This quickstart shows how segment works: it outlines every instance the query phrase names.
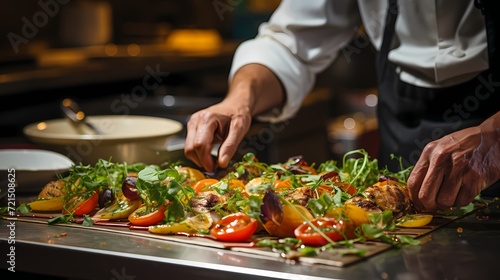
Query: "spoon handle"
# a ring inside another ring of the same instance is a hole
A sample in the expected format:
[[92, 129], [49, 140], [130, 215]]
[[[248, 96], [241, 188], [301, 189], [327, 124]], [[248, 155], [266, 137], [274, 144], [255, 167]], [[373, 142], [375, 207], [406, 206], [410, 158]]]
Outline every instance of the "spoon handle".
[[73, 123], [78, 124], [83, 124], [87, 126], [96, 134], [100, 135], [104, 134], [98, 127], [91, 123], [86, 120], [86, 114], [81, 110], [79, 105], [76, 102], [69, 98], [65, 98], [61, 103], [60, 105], [63, 112]]

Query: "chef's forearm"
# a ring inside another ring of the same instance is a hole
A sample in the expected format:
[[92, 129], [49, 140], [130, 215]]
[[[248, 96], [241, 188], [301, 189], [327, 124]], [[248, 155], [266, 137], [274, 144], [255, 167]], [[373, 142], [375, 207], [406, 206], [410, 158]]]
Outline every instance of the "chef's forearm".
[[252, 116], [255, 116], [270, 110], [273, 108], [282, 106], [284, 104], [286, 97], [284, 88], [277, 76], [270, 70], [264, 66], [259, 64], [247, 64], [238, 70], [233, 76], [225, 102], [230, 102], [236, 106], [241, 106], [248, 109]]

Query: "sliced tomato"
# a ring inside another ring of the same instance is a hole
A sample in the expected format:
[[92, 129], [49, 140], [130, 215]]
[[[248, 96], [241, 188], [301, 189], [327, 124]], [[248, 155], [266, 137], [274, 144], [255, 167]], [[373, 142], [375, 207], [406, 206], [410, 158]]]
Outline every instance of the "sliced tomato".
[[165, 218], [165, 214], [164, 213], [166, 209], [167, 205], [163, 205], [159, 207], [148, 213], [146, 213], [146, 206], [142, 206], [137, 209], [129, 215], [128, 219], [129, 221], [132, 225], [141, 226], [149, 226], [154, 225], [160, 222]]
[[[343, 221], [337, 221], [336, 219], [327, 217], [320, 217], [310, 221], [311, 223], [329, 238], [333, 241], [338, 241], [344, 239], [343, 231], [345, 227]], [[303, 245], [310, 246], [321, 246], [325, 245], [330, 242], [326, 239], [306, 222], [305, 222], [299, 226], [295, 229], [294, 233], [297, 239], [301, 240]]]
[[196, 193], [207, 191], [209, 186], [219, 182], [220, 181], [214, 178], [205, 178], [207, 179], [202, 179], [197, 181], [194, 185], [194, 187], [193, 187]]
[[227, 242], [240, 242], [247, 241], [255, 232], [258, 226], [258, 221], [250, 217], [244, 213], [239, 212], [225, 216], [218, 221], [210, 230], [210, 234], [214, 236], [217, 240]]
[[77, 196], [70, 199], [64, 206], [62, 212], [64, 214], [73, 213], [74, 216], [82, 216], [91, 212], [94, 210], [98, 203], [98, 192], [94, 191], [89, 197], [81, 196]]

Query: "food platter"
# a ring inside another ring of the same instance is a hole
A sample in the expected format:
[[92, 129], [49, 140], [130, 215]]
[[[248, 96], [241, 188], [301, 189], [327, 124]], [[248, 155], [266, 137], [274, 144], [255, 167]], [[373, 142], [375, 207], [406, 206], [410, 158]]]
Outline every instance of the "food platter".
[[[96, 223], [95, 226], [89, 227], [83, 226], [80, 221], [74, 222], [75, 223], [51, 225], [52, 226], [76, 228], [87, 231], [97, 231], [108, 232], [116, 234], [161, 240], [167, 242], [173, 242], [233, 251], [245, 253], [258, 257], [281, 259], [284, 261], [290, 261], [282, 257], [280, 253], [268, 248], [256, 247], [253, 241], [247, 242], [222, 242], [205, 238], [201, 238], [178, 235], [159, 235], [150, 233], [144, 228], [131, 229], [129, 223], [124, 221], [111, 223], [107, 222], [101, 223]], [[326, 251], [319, 255], [310, 257], [302, 256], [293, 261], [304, 264], [324, 265], [334, 267], [344, 267], [355, 263], [390, 249], [394, 247], [385, 243], [374, 241], [363, 244], [355, 244], [353, 248], [340, 248]], [[399, 234], [409, 235], [422, 240], [435, 230], [459, 218], [458, 216], [436, 216], [431, 223], [423, 227], [410, 229], [399, 229], [391, 234]], [[6, 217], [7, 220], [12, 219], [21, 222], [47, 224], [47, 220], [56, 216], [58, 214], [38, 214], [36, 215], [18, 215], [14, 217]], [[348, 254], [354, 249], [367, 250], [363, 256], [359, 256], [354, 254]]]
[[[47, 183], [41, 190], [37, 198], [22, 204], [5, 218], [54, 226], [78, 228], [82, 230], [111, 232], [111, 233], [240, 252], [257, 257], [282, 259], [287, 261], [341, 267], [357, 262], [394, 247], [420, 245], [422, 237], [460, 217], [460, 211], [435, 215], [415, 212], [411, 205], [404, 182], [408, 170], [390, 174], [386, 169], [382, 177], [375, 161], [369, 160], [365, 151], [358, 151], [360, 158], [344, 159], [341, 169], [337, 162], [326, 162], [319, 165], [310, 165], [301, 157], [294, 157], [283, 163], [268, 164], [259, 162], [252, 153], [214, 177], [209, 177], [197, 169], [177, 163], [169, 163], [162, 167], [153, 165], [117, 163], [101, 160], [95, 165], [74, 165], [67, 176]], [[468, 206], [468, 213], [483, 206], [476, 202]], [[370, 182], [363, 186], [361, 182]]]

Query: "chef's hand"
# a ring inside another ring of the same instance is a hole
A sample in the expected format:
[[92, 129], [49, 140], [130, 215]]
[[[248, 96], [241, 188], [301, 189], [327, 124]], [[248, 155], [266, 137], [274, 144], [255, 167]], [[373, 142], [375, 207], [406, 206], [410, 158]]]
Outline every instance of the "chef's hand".
[[218, 166], [223, 167], [227, 166], [231, 158], [235, 153], [239, 144], [249, 129], [252, 117], [247, 109], [238, 107], [238, 104], [232, 104], [232, 100], [224, 100], [222, 102], [197, 112], [191, 116], [187, 125], [187, 136], [185, 146], [185, 156], [197, 165], [208, 171], [213, 171], [215, 167], [212, 157], [211, 152], [215, 144], [221, 143], [219, 150]]
[[448, 135], [426, 145], [408, 180], [408, 184], [411, 199], [417, 208], [423, 211], [435, 212], [437, 210], [445, 210], [451, 207], [468, 205], [479, 193], [500, 179], [500, 112], [498, 112], [478, 126], [467, 128]]
[[[282, 104], [285, 98], [283, 88], [278, 78], [267, 68], [259, 64], [248, 64], [237, 71], [232, 79], [227, 96], [219, 103], [192, 114], [187, 124], [187, 134], [184, 151], [186, 157], [198, 166], [210, 172], [214, 170], [216, 166], [223, 168], [227, 167], [231, 159], [235, 154], [239, 145], [250, 128], [252, 117]], [[217, 163], [213, 161], [211, 152], [215, 144], [219, 144]]]

